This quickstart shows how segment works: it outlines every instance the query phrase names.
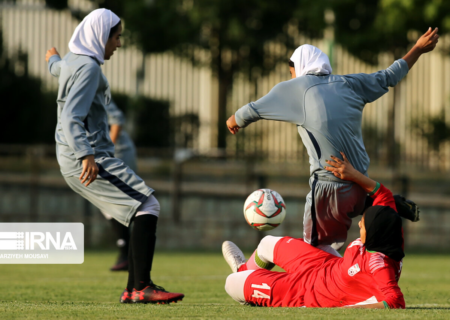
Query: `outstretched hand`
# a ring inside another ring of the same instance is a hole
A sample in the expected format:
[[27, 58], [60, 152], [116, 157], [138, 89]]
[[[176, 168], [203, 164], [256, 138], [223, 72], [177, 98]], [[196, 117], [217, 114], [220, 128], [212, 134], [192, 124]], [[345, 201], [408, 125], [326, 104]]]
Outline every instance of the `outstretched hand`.
[[228, 128], [228, 129], [232, 134], [236, 134], [238, 132], [240, 128], [237, 124], [235, 119], [235, 115], [233, 115], [227, 120], [226, 124]]
[[439, 28], [435, 28], [433, 31], [431, 27], [430, 27], [425, 34], [422, 35], [417, 41], [415, 46], [420, 49], [421, 53], [426, 53], [432, 51], [436, 46], [438, 42], [439, 36], [437, 33]]
[[437, 33], [439, 28], [435, 28], [434, 30], [430, 27], [425, 34], [424, 34], [418, 39], [416, 43], [413, 47], [403, 58], [407, 64], [409, 69], [411, 69], [417, 61], [422, 54], [432, 51], [436, 46], [438, 42], [439, 36]]
[[358, 177], [356, 176], [361, 175], [352, 165], [348, 160], [346, 156], [343, 152], [340, 152], [343, 158], [343, 161], [338, 158], [334, 156], [330, 156], [332, 160], [326, 160], [326, 161], [331, 167], [327, 166], [326, 165], [325, 170], [332, 172], [335, 176], [343, 180], [353, 181]]
[[56, 55], [60, 56], [59, 55], [59, 54], [56, 48], [54, 47], [53, 47], [46, 52], [46, 56], [45, 58], [46, 62], [48, 62], [51, 56]]

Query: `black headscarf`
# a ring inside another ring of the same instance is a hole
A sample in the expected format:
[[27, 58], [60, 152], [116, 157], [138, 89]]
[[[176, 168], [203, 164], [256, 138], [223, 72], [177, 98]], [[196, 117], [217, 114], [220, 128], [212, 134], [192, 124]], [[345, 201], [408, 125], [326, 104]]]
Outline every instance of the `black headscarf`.
[[400, 261], [405, 255], [402, 248], [403, 243], [402, 226], [402, 221], [397, 212], [390, 207], [386, 206], [374, 206], [367, 209], [364, 217], [364, 221], [366, 232], [366, 237], [365, 246], [367, 250], [381, 252], [393, 260]]

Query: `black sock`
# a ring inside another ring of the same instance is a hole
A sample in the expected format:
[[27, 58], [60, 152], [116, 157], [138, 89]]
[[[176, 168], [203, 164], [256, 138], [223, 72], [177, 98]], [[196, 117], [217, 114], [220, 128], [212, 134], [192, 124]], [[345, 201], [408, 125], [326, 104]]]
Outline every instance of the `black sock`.
[[[133, 254], [132, 237], [130, 237], [129, 242], [128, 261], [129, 261], [128, 272], [129, 273], [128, 276], [127, 289], [128, 291], [132, 291], [134, 287], [134, 271]], [[133, 230], [132, 221], [130, 224], [130, 230]]]
[[152, 265], [156, 241], [156, 229], [158, 217], [149, 214], [145, 214], [134, 218], [134, 222], [133, 229], [131, 233], [131, 245], [134, 274], [134, 288], [137, 290], [141, 290], [147, 286], [151, 282], [150, 273]]
[[129, 228], [125, 226], [116, 220], [115, 219], [111, 219], [111, 224], [115, 233], [117, 240], [117, 244], [119, 248], [119, 262], [127, 259], [128, 255], [129, 247]]

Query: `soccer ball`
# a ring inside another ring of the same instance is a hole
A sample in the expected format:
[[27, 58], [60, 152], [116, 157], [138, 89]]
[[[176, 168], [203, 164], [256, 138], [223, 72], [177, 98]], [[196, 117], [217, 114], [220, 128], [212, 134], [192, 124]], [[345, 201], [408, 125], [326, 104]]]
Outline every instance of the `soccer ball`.
[[275, 228], [282, 223], [285, 218], [286, 212], [286, 207], [283, 199], [277, 192], [270, 189], [259, 189], [250, 194], [246, 200], [244, 206], [244, 216], [248, 224], [253, 228], [260, 231], [267, 231]]

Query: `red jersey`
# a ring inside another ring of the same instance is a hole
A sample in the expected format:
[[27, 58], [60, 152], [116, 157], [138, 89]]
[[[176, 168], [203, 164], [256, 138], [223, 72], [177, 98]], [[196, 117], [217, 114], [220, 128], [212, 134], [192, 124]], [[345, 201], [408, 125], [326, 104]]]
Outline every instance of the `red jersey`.
[[305, 306], [310, 307], [334, 307], [374, 303], [384, 301], [388, 304], [390, 308], [405, 308], [405, 304], [402, 292], [398, 286], [398, 281], [401, 273], [402, 263], [393, 260], [381, 253], [366, 251], [361, 241], [357, 239], [348, 246], [343, 258], [334, 259], [327, 262], [322, 267], [316, 274], [316, 278], [313, 284], [305, 294], [304, 299]]
[[[316, 280], [309, 294], [305, 294], [305, 306], [333, 307], [351, 305], [364, 302], [371, 303], [384, 301], [388, 304], [390, 308], [405, 308], [405, 304], [402, 292], [398, 286], [398, 281], [401, 274], [402, 262], [398, 262], [378, 252], [370, 252], [366, 250], [359, 238], [348, 246], [342, 259], [334, 260], [324, 264], [322, 269], [318, 271]], [[373, 195], [374, 201], [373, 205], [389, 206], [396, 211], [395, 201], [390, 190], [381, 185], [378, 191]]]
[[[286, 237], [279, 241], [275, 247], [274, 256], [274, 262], [286, 270], [286, 273], [274, 272], [266, 270], [258, 270], [249, 275], [244, 287], [246, 301], [262, 306], [307, 307], [338, 307], [359, 304], [369, 304], [384, 301], [392, 308], [406, 308], [402, 292], [398, 286], [398, 282], [401, 272], [402, 262], [398, 262], [378, 252], [370, 252], [366, 250], [360, 239], [353, 241], [347, 248], [343, 258], [339, 258], [305, 243], [302, 239], [297, 239]], [[374, 196], [374, 205], [380, 205], [389, 206], [396, 210], [392, 193], [382, 185]]]

